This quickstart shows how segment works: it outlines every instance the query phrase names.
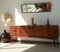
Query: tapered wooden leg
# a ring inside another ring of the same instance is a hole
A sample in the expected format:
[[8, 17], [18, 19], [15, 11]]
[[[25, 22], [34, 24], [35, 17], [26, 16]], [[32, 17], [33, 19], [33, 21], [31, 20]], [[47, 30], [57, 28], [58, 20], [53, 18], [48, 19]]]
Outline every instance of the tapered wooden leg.
[[10, 42], [12, 43], [12, 36]]
[[55, 43], [55, 39], [53, 39], [54, 41], [54, 48], [56, 46]]
[[58, 44], [58, 37], [57, 39], [57, 46]]

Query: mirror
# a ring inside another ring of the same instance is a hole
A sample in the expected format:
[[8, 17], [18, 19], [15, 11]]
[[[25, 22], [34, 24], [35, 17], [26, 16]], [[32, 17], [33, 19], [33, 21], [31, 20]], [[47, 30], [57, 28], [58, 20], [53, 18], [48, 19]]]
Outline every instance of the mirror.
[[28, 12], [26, 13], [33, 12], [50, 12], [51, 10], [51, 3], [36, 3], [34, 4], [22, 4], [21, 7], [22, 12], [24, 13]]

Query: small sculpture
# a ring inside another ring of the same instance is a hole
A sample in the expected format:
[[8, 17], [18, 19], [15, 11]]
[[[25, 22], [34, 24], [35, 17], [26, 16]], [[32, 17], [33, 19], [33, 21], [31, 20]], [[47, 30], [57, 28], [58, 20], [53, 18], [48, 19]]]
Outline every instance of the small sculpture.
[[47, 25], [50, 25], [49, 18], [47, 18]]
[[1, 35], [1, 42], [2, 42], [6, 43], [11, 41], [11, 38], [10, 33], [6, 32], [6, 30], [4, 30], [4, 31]]

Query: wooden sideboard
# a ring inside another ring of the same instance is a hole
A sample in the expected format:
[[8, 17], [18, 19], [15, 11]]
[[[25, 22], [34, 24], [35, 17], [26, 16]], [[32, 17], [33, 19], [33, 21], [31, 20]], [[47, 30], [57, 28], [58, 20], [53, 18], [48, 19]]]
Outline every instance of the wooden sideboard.
[[58, 25], [30, 25], [26, 26], [10, 26], [10, 34], [13, 40], [14, 39], [18, 37], [28, 37], [41, 38], [52, 39], [54, 42], [54, 47], [55, 45], [55, 40], [56, 38], [58, 44]]

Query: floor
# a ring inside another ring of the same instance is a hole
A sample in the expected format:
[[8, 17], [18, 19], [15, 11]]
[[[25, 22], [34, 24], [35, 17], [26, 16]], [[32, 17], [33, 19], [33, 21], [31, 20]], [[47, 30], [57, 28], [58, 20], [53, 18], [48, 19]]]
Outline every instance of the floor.
[[36, 44], [34, 43], [32, 44], [28, 42], [27, 43], [15, 42], [11, 43], [13, 44], [9, 43], [4, 43], [0, 42], [0, 52], [60, 52], [60, 45], [56, 45], [55, 49], [53, 45], [54, 44], [45, 44], [47, 43], [43, 44], [42, 43], [40, 44]]

